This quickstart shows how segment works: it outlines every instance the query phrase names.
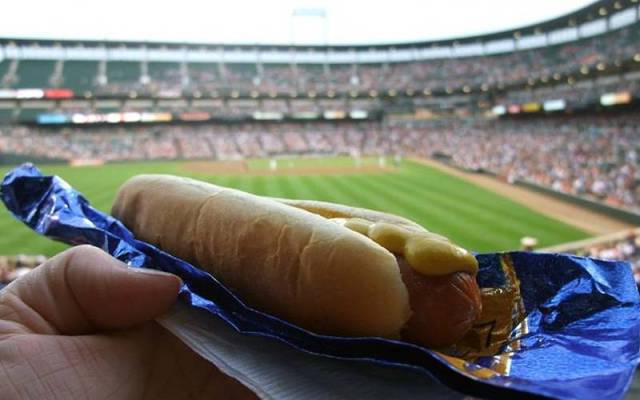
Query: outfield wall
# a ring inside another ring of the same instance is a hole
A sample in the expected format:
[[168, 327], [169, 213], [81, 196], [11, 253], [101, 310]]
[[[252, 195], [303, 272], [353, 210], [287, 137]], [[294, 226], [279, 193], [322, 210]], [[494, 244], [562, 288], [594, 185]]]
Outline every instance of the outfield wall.
[[43, 157], [35, 157], [28, 155], [23, 155], [7, 153], [0, 153], [0, 165], [11, 166], [15, 166], [26, 162], [30, 162], [36, 164], [44, 163], [49, 164], [66, 164], [67, 160], [51, 158]]
[[520, 180], [516, 180], [515, 184], [522, 187], [560, 199], [603, 214], [613, 218], [638, 225], [640, 225], [640, 214], [627, 210], [588, 199], [570, 194], [556, 191], [533, 183]]
[[[556, 198], [599, 213], [618, 220], [634, 224], [640, 226], [640, 214], [635, 212], [574, 195], [557, 191], [534, 183], [521, 180], [516, 180], [514, 184], [521, 187]], [[446, 163], [450, 167], [466, 172], [477, 173], [491, 176], [497, 179], [500, 179], [495, 173], [483, 169], [477, 170], [466, 169], [456, 165], [443, 157], [438, 157], [437, 161]]]

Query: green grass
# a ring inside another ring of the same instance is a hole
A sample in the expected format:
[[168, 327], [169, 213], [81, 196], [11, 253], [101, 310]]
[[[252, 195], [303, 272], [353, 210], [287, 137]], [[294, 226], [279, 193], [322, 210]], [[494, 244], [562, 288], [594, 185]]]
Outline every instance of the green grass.
[[[334, 167], [343, 167], [348, 168], [354, 166], [354, 160], [350, 157], [325, 157], [319, 156], [317, 157], [280, 157], [274, 158], [277, 162], [278, 169], [311, 168], [320, 168], [329, 166]], [[248, 161], [249, 168], [253, 170], [268, 169], [272, 159], [264, 158], [262, 159], [253, 159]], [[378, 158], [374, 157], [363, 157], [361, 160], [361, 166], [374, 166], [378, 165]], [[391, 164], [393, 160], [387, 157], [384, 161]]]
[[[159, 173], [180, 174], [263, 195], [304, 199], [316, 199], [381, 210], [410, 218], [433, 231], [447, 236], [462, 246], [480, 252], [518, 249], [520, 238], [527, 235], [539, 238], [541, 247], [586, 238], [587, 234], [566, 224], [544, 216], [510, 200], [429, 167], [405, 161], [400, 168], [391, 173], [309, 176], [282, 175], [276, 176], [216, 176], [185, 172], [178, 162], [154, 162], [115, 164], [99, 167], [40, 166], [45, 173], [60, 175], [88, 198], [95, 207], [108, 212], [119, 185], [131, 176], [142, 173]], [[65, 246], [40, 237], [15, 220], [3, 208], [0, 212], [0, 254], [12, 254], [23, 253], [53, 255]], [[327, 158], [323, 159], [290, 160], [297, 165], [317, 167], [321, 165], [346, 166], [353, 162], [347, 158]], [[268, 166], [268, 160], [251, 161], [257, 169]], [[9, 169], [4, 167], [0, 172], [3, 176]]]

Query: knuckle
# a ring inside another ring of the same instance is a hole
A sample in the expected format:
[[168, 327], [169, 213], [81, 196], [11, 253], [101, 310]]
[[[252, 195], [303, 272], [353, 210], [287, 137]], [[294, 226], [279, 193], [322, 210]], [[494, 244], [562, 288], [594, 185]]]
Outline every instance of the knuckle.
[[101, 258], [105, 256], [105, 253], [100, 249], [94, 246], [90, 245], [83, 244], [69, 249], [64, 252], [64, 260], [63, 264], [69, 266], [75, 264], [79, 260], [83, 260]]

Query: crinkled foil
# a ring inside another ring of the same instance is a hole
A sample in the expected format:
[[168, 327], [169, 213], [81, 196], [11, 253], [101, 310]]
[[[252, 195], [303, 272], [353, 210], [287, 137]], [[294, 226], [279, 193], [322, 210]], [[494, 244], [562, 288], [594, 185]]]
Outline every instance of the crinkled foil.
[[248, 307], [221, 283], [211, 276], [145, 242], [139, 241], [116, 219], [92, 208], [85, 198], [59, 177], [45, 176], [33, 165], [26, 164], [7, 173], [1, 185], [1, 198], [11, 213], [38, 233], [69, 244], [90, 244], [98, 247], [131, 266], [159, 269], [179, 275], [184, 282], [180, 298], [188, 306], [204, 310], [220, 318], [239, 333], [271, 338], [310, 354], [410, 368], [423, 372], [456, 390], [473, 396], [491, 398], [621, 399], [629, 386], [640, 357], [640, 300], [628, 263], [610, 262], [567, 255], [517, 252], [477, 255], [480, 265], [478, 281], [482, 291], [483, 313], [471, 332], [456, 346], [436, 351], [403, 342], [379, 338], [348, 338], [317, 335], [274, 317]]

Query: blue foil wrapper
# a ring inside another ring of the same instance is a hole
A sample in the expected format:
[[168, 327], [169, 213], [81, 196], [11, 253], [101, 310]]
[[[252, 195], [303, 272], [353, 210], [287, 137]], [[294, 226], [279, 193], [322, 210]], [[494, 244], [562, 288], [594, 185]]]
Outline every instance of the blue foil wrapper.
[[478, 282], [483, 292], [483, 315], [461, 344], [443, 352], [435, 351], [399, 341], [379, 338], [349, 338], [318, 335], [247, 306], [219, 281], [188, 263], [170, 255], [149, 244], [135, 239], [131, 232], [119, 221], [91, 207], [85, 198], [58, 176], [43, 176], [34, 165], [26, 164], [9, 172], [2, 182], [0, 196], [11, 213], [38, 233], [69, 244], [90, 244], [98, 247], [131, 266], [158, 269], [179, 275], [184, 282], [180, 300], [220, 318], [240, 333], [265, 337], [283, 342], [301, 351], [324, 356], [418, 369], [461, 393], [484, 398], [525, 399], [621, 399], [629, 386], [640, 357], [640, 298], [628, 264], [623, 262], [610, 262], [567, 255], [517, 252], [476, 255], [480, 265]]

